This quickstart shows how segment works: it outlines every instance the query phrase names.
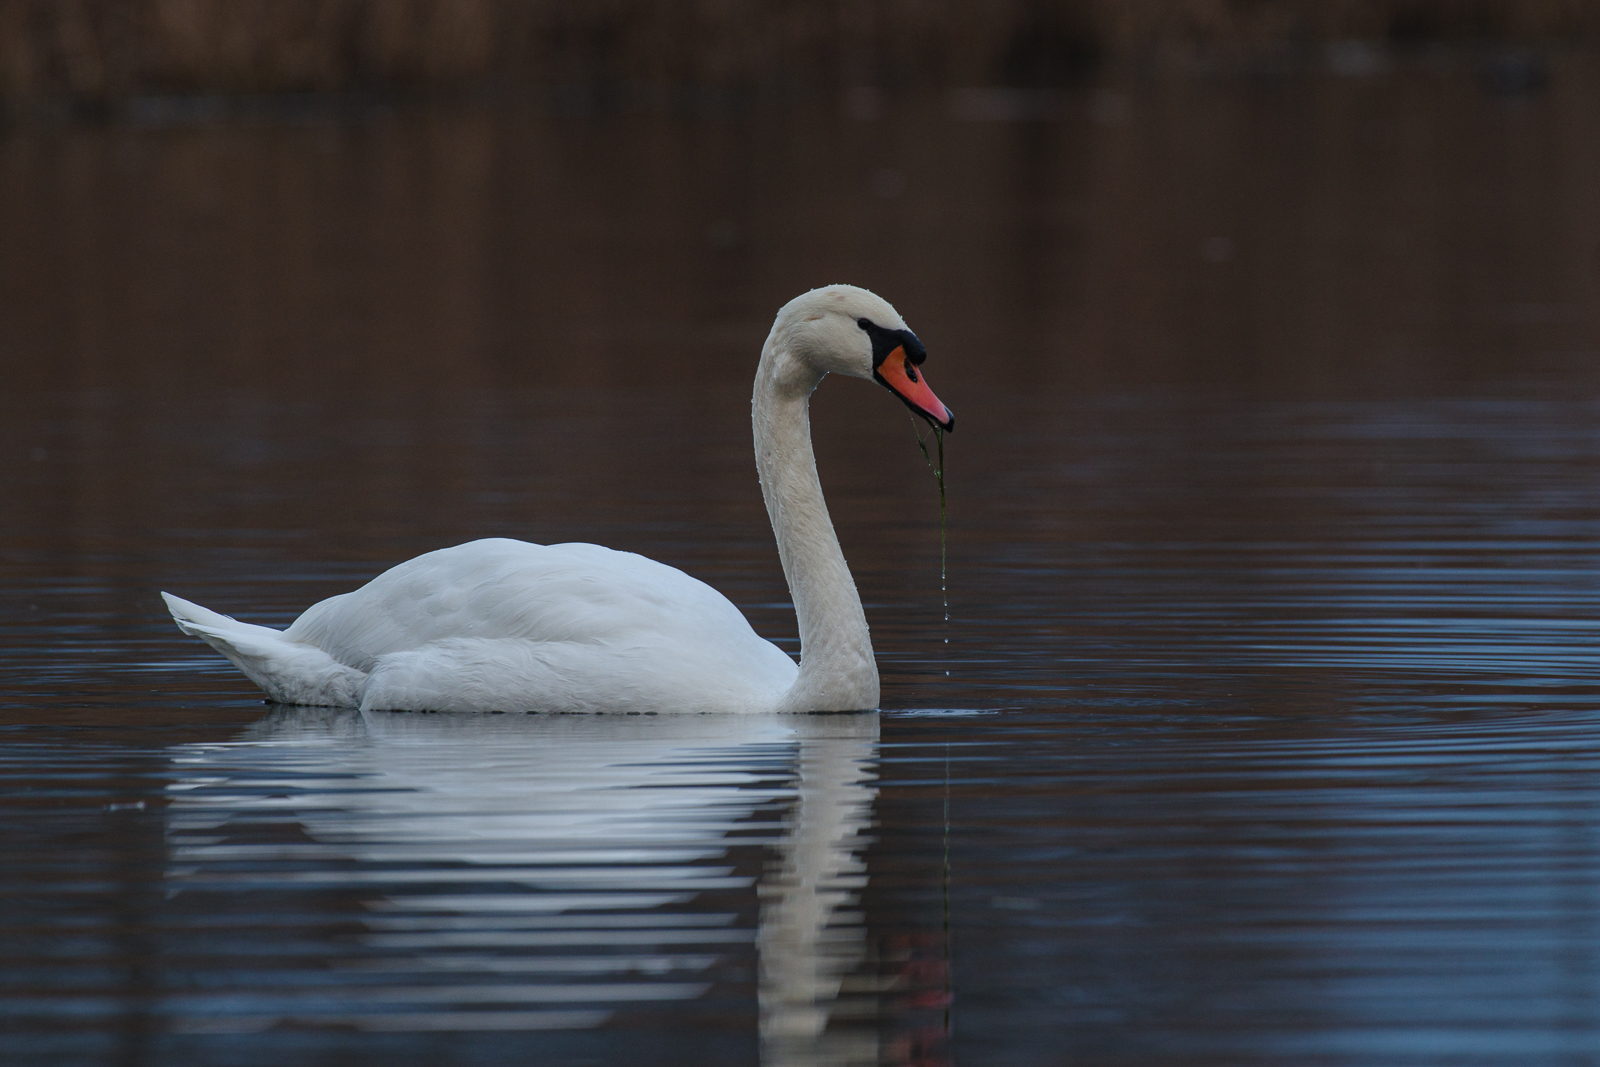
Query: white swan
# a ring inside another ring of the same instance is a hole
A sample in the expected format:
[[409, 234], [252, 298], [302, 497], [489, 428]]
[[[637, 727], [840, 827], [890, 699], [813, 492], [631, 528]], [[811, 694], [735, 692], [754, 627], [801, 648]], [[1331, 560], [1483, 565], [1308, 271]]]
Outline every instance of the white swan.
[[861, 602], [832, 527], [817, 475], [809, 430], [808, 397], [828, 372], [878, 380], [928, 421], [949, 430], [954, 418], [919, 375], [923, 346], [886, 301], [863, 289], [836, 284], [803, 294], [781, 308], [761, 353], [752, 400], [756, 459], [765, 500], [799, 621], [801, 664], [756, 634], [735, 606], [709, 586], [668, 565], [590, 544], [541, 545], [491, 538], [425, 554], [389, 570], [360, 588], [313, 605], [285, 631], [243, 623], [163, 592], [179, 629], [215, 647], [277, 702], [380, 710], [598, 712], [796, 712], [870, 710], [879, 704], [879, 679]]

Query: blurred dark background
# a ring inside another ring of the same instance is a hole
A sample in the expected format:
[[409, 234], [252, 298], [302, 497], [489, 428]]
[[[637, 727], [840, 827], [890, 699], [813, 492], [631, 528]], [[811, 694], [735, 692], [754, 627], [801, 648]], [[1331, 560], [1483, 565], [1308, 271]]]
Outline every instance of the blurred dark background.
[[1081, 79], [1106, 63], [1167, 67], [1298, 62], [1330, 43], [1358, 41], [1407, 51], [1450, 43], [1533, 45], [1586, 39], [1600, 27], [1600, 5], [1588, 0], [1015, 0], [974, 4], [957, 0], [725, 0], [684, 3], [671, 0], [5, 0], [0, 5], [0, 87], [13, 107], [64, 97], [83, 107], [108, 107], [139, 93], [249, 93], [363, 91], [485, 92], [556, 87], [644, 98], [698, 91], [785, 94], [862, 84], [902, 87], [973, 85], [1058, 86]]
[[[1084, 378], [1357, 381], [1447, 377], [1592, 346], [1599, 253], [1600, 2], [1593, 0], [916, 0], [677, 3], [632, 0], [0, 0], [0, 353], [14, 382], [57, 380], [65, 364], [128, 384], [186, 362], [213, 379], [271, 385], [303, 373], [321, 390], [443, 376], [452, 385], [500, 381], [552, 344], [590, 355], [551, 361], [534, 376], [593, 377], [620, 329], [659, 333], [667, 319], [747, 353], [774, 307], [803, 287], [846, 278], [876, 286], [964, 351]], [[630, 375], [680, 375], [645, 360]]]

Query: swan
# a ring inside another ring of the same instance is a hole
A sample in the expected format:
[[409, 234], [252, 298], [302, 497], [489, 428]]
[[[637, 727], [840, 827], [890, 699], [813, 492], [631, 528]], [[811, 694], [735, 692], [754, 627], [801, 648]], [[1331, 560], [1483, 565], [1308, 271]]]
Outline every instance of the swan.
[[953, 417], [919, 372], [926, 350], [889, 303], [861, 287], [834, 284], [804, 293], [781, 308], [761, 352], [753, 391], [752, 422], [761, 488], [798, 618], [801, 646], [800, 663], [756, 633], [739, 610], [715, 589], [677, 569], [635, 554], [583, 543], [544, 545], [493, 537], [431, 552], [391, 568], [358, 589], [315, 603], [284, 631], [242, 622], [162, 592], [178, 628], [217, 649], [276, 702], [400, 711], [600, 713], [861, 711], [878, 707], [879, 679], [864, 612], [826, 508], [810, 439], [808, 397], [828, 372], [878, 381], [900, 397], [912, 411], [943, 431], [953, 430]]

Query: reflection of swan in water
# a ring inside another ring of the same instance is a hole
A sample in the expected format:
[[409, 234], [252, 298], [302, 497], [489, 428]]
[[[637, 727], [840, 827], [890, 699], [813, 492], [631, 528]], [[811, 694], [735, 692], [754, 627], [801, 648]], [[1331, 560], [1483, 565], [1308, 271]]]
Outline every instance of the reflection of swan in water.
[[830, 1012], [840, 996], [841, 979], [863, 956], [862, 931], [857, 925], [845, 929], [841, 922], [867, 880], [863, 835], [875, 793], [868, 768], [876, 763], [878, 726], [875, 716], [807, 717], [810, 734], [800, 740], [797, 755], [797, 804], [788, 832], [777, 843], [779, 859], [762, 885], [763, 907], [758, 930], [759, 984], [763, 1062], [769, 1067], [777, 1065], [879, 1063], [876, 1041], [858, 1031], [826, 1035]]
[[809, 396], [828, 372], [879, 381], [934, 426], [950, 429], [954, 419], [917, 370], [926, 353], [894, 309], [875, 294], [850, 286], [831, 286], [801, 295], [781, 309], [761, 354], [752, 403], [757, 468], [801, 632], [801, 664], [755, 633], [739, 610], [719, 592], [678, 570], [637, 555], [586, 544], [545, 546], [493, 538], [432, 552], [396, 566], [361, 588], [314, 604], [285, 631], [243, 623], [163, 593], [180, 629], [207, 642], [232, 661], [273, 699], [295, 704], [445, 711], [807, 712], [874, 709], [879, 702], [879, 678], [862, 606], [828, 514], [813, 458], [808, 409]]
[[[168, 822], [171, 891], [330, 890], [358, 900], [361, 933], [353, 948], [331, 956], [341, 982], [306, 999], [278, 990], [258, 997], [180, 998], [178, 1028], [209, 1031], [334, 1024], [381, 1030], [582, 1028], [662, 1003], [692, 1001], [714, 984], [751, 936], [736, 921], [758, 879], [760, 915], [755, 933], [763, 1058], [769, 1065], [878, 1063], [876, 1037], [827, 1027], [843, 976], [862, 963], [867, 945], [855, 905], [866, 871], [862, 851], [873, 802], [878, 716], [461, 717], [282, 708], [233, 743], [185, 745], [175, 749]], [[751, 861], [750, 844], [769, 847], [764, 868]]]

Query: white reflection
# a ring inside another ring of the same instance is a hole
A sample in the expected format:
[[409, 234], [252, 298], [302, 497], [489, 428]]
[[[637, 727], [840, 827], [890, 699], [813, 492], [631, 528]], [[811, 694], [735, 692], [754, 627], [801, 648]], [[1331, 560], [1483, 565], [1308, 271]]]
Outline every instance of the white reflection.
[[865, 934], [854, 906], [868, 877], [863, 852], [876, 788], [873, 784], [878, 740], [877, 715], [811, 717], [798, 749], [798, 796], [793, 819], [778, 846], [779, 861], [761, 882], [762, 908], [757, 938], [759, 951], [762, 1059], [767, 1066], [879, 1063], [876, 1033], [864, 1027], [827, 1032], [830, 1013], [839, 1000], [842, 978], [861, 963]]
[[[865, 936], [858, 908], [875, 782], [879, 723], [876, 714], [812, 716], [454, 716], [279, 708], [238, 741], [175, 748], [168, 818], [168, 885], [172, 893], [337, 892], [360, 899], [360, 933], [345, 953], [318, 962], [338, 970], [342, 981], [171, 998], [177, 1028], [196, 1031], [251, 1030], [280, 1025], [342, 1025], [385, 1030], [591, 1028], [627, 1012], [698, 998], [721, 979], [753, 935], [739, 914], [758, 898], [755, 940], [763, 1063], [790, 1067], [879, 1063], [875, 1026], [830, 1026], [845, 978], [864, 962]], [[852, 1003], [852, 1022], [872, 1013], [871, 1002]], [[765, 845], [765, 867], [750, 848]]]

